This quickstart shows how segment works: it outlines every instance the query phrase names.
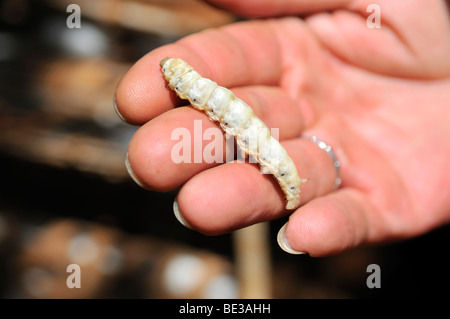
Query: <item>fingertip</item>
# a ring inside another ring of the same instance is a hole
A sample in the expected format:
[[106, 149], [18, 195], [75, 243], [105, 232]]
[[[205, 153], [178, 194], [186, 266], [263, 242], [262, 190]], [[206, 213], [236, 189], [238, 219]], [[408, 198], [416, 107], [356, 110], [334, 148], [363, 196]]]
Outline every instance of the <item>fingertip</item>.
[[123, 122], [127, 122], [127, 121], [123, 116], [118, 109], [116, 101], [116, 94], [114, 94], [113, 99], [113, 104], [114, 110], [116, 114]]
[[[135, 133], [129, 144], [127, 159], [127, 167], [130, 175], [136, 183], [144, 189], [163, 192], [172, 190], [178, 186], [178, 182], [175, 177], [179, 172], [176, 167], [170, 163], [171, 144], [170, 131], [164, 127], [151, 121], [143, 126]], [[153, 133], [158, 131], [160, 134]]]
[[129, 161], [129, 159], [128, 152], [126, 155], [125, 164], [127, 171], [132, 180], [139, 186], [142, 188], [145, 188], [145, 186], [142, 181], [138, 178], [137, 177], [133, 170]]
[[306, 252], [297, 251], [293, 249], [292, 248], [286, 236], [286, 229], [288, 225], [288, 223], [286, 223], [279, 231], [277, 235], [277, 241], [281, 249], [286, 252], [290, 254], [297, 255], [302, 254], [306, 254]]
[[161, 71], [160, 63], [167, 56], [159, 50], [155, 50], [143, 57], [131, 67], [118, 83], [114, 97], [115, 109], [119, 117], [126, 122], [132, 124], [142, 124], [152, 119], [179, 104], [179, 100], [176, 96], [170, 89], [166, 88], [166, 82]]
[[184, 217], [179, 207], [178, 200], [178, 196], [177, 196], [174, 201], [173, 204], [173, 212], [175, 217], [180, 224], [189, 229], [193, 230], [193, 228], [187, 221]]
[[306, 251], [309, 255], [314, 257], [334, 255], [350, 249], [354, 247], [360, 243], [360, 238], [357, 238], [356, 224], [352, 217], [339, 207], [333, 206], [337, 203], [323, 198], [318, 198], [306, 204], [291, 215], [285, 231], [285, 236], [290, 248], [294, 251]]
[[221, 208], [225, 207], [221, 201], [221, 197], [216, 195], [213, 188], [208, 180], [212, 180], [206, 175], [209, 175], [207, 171], [195, 176], [184, 185], [181, 188], [177, 196], [177, 206], [178, 212], [182, 213], [183, 220], [191, 228], [205, 235], [218, 235], [224, 233], [228, 230], [228, 225], [229, 217], [224, 214], [221, 214]]

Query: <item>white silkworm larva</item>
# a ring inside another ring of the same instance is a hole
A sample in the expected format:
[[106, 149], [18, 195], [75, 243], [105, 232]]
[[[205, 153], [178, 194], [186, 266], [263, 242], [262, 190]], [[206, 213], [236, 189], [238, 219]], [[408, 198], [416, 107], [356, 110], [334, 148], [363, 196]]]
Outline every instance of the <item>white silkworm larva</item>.
[[192, 106], [205, 112], [211, 120], [218, 122], [225, 133], [234, 136], [238, 145], [242, 151], [256, 159], [263, 169], [273, 174], [277, 180], [286, 197], [286, 209], [292, 209], [298, 207], [300, 200], [300, 186], [305, 180], [300, 178], [294, 163], [285, 150], [277, 140], [271, 136], [269, 128], [256, 116], [251, 108], [244, 102], [236, 97], [229, 89], [219, 86], [211, 80], [204, 78], [182, 59], [165, 58], [160, 63], [164, 76], [170, 88], [175, 91], [180, 98], [188, 100]]

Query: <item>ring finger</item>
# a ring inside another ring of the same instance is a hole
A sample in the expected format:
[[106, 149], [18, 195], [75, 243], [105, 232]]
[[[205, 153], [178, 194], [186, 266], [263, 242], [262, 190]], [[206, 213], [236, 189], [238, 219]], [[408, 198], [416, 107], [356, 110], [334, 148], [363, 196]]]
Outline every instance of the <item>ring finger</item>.
[[[219, 234], [260, 222], [278, 218], [286, 215], [284, 195], [272, 175], [263, 174], [257, 165], [233, 162], [209, 169], [199, 173], [182, 186], [177, 197], [176, 214], [181, 215], [181, 221], [188, 226], [206, 234]], [[309, 180], [302, 185], [300, 199], [302, 205], [313, 199], [329, 193], [335, 189], [336, 173], [334, 164], [329, 155], [308, 139], [300, 138], [295, 138], [282, 143], [295, 164], [300, 176]]]

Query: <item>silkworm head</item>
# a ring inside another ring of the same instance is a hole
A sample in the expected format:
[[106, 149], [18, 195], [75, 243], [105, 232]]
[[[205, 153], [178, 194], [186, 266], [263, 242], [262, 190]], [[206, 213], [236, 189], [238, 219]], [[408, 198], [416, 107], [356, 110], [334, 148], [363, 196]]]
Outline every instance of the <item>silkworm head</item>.
[[164, 67], [164, 64], [168, 61], [172, 59], [172, 58], [167, 57], [165, 58], [162, 60], [161, 59], [160, 66], [163, 67]]

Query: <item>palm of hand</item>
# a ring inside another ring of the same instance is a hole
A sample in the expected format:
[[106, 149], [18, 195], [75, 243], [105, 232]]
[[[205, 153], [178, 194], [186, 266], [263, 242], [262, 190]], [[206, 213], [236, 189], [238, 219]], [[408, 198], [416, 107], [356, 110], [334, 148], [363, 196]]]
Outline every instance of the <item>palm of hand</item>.
[[[367, 242], [408, 237], [428, 230], [449, 220], [448, 209], [450, 202], [447, 195], [450, 183], [445, 167], [450, 155], [450, 144], [446, 141], [450, 135], [450, 125], [443, 118], [450, 119], [448, 104], [450, 99], [448, 57], [450, 53], [449, 38], [450, 33], [443, 34], [434, 45], [434, 51], [441, 53], [437, 60], [428, 55], [427, 43], [416, 43], [417, 51], [414, 58], [407, 57], [404, 51], [405, 43], [399, 41], [387, 47], [389, 33], [383, 35], [381, 30], [369, 30], [361, 20], [359, 24], [347, 12], [330, 16], [310, 18], [308, 22], [313, 31], [312, 37], [317, 36], [325, 41], [326, 52], [314, 55], [315, 62], [309, 61], [310, 65], [319, 65], [313, 72], [321, 78], [312, 80], [320, 86], [310, 97], [309, 109], [304, 113], [312, 114], [309, 127], [305, 130], [322, 137], [337, 149], [342, 165], [343, 186], [354, 190], [358, 194], [360, 205], [354, 205], [353, 209], [359, 206], [363, 220], [357, 220], [357, 212], [350, 219], [357, 226], [352, 229], [367, 227], [353, 240]], [[337, 36], [342, 40], [328, 48], [326, 40], [334, 37], [322, 29], [321, 23], [330, 24], [331, 19], [340, 20], [341, 26], [335, 32], [349, 30]], [[345, 46], [354, 42], [354, 50], [362, 51], [352, 57]], [[409, 68], [397, 62], [408, 58], [414, 61]], [[359, 47], [355, 41], [359, 38], [363, 45]], [[391, 53], [392, 59], [383, 58]], [[418, 31], [410, 28], [411, 33]], [[367, 47], [376, 49], [367, 51]]]

